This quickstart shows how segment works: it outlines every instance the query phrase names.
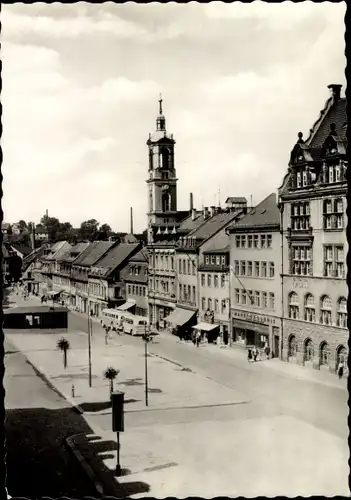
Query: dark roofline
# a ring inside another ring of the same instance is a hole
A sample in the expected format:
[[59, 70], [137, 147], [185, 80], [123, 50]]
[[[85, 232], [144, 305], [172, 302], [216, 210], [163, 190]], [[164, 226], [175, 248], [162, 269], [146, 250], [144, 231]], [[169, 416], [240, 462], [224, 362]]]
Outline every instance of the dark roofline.
[[273, 231], [280, 231], [280, 224], [267, 224], [259, 225], [259, 224], [254, 226], [252, 225], [247, 225], [233, 226], [226, 229], [227, 234], [230, 234], [238, 232], [250, 232], [250, 233], [266, 231], [266, 230]]

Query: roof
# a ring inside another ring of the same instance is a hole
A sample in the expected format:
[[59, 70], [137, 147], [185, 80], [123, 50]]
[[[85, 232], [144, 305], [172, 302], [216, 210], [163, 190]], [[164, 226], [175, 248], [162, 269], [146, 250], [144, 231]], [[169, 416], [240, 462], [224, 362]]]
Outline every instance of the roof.
[[74, 262], [74, 265], [85, 266], [90, 266], [94, 265], [97, 261], [103, 257], [105, 253], [115, 245], [116, 245], [116, 242], [104, 241], [95, 241], [90, 244], [78, 257]]
[[276, 197], [276, 193], [272, 193], [267, 197], [258, 205], [254, 208], [245, 216], [232, 226], [228, 227], [230, 231], [246, 228], [256, 228], [270, 226], [280, 226], [280, 214], [279, 210], [277, 206]]
[[54, 244], [48, 256], [45, 257], [46, 260], [59, 260], [61, 257], [63, 255], [68, 251], [71, 246], [67, 241], [61, 241]]
[[226, 203], [247, 203], [247, 199], [244, 197], [228, 197], [225, 202]]
[[143, 262], [148, 263], [148, 256], [146, 251], [147, 250], [143, 248], [130, 258], [131, 263], [132, 262]]
[[330, 104], [330, 98], [327, 102], [324, 112], [325, 113], [324, 117], [318, 125], [318, 120], [315, 125], [316, 129], [312, 135], [306, 141], [307, 145], [313, 148], [321, 147], [326, 139], [330, 135], [331, 125], [334, 122], [336, 132], [338, 136], [345, 137], [345, 131], [346, 133], [345, 124], [347, 123], [346, 98], [340, 98], [334, 103]]
[[12, 246], [11, 247], [24, 256], [22, 257], [25, 257], [29, 255], [33, 252], [33, 249], [31, 247], [24, 245], [23, 246], [19, 244], [14, 243], [10, 245]]
[[195, 217], [194, 221], [192, 218], [192, 214], [188, 215], [181, 223], [181, 224], [177, 230], [177, 233], [187, 233], [197, 228], [206, 221], [203, 216], [203, 212], [201, 211], [195, 211]]
[[37, 314], [41, 313], [64, 312], [69, 312], [69, 309], [63, 306], [55, 306], [54, 308], [51, 306], [42, 306], [36, 305], [38, 306], [25, 306], [21, 307], [11, 308], [4, 310], [4, 314], [7, 315], [12, 314], [10, 315], [19, 314]]
[[9, 258], [10, 256], [10, 254], [8, 250], [4, 244], [3, 242], [2, 244], [2, 258]]
[[10, 223], [2, 222], [1, 224], [1, 228], [2, 230], [6, 230], [10, 228], [11, 227]]
[[89, 242], [82, 242], [75, 245], [71, 248], [61, 257], [60, 262], [71, 262], [75, 261], [90, 244]]
[[35, 232], [38, 233], [46, 233], [44, 234], [48, 233], [48, 231], [45, 227], [41, 225], [37, 225], [35, 228]]
[[131, 244], [125, 243], [120, 243], [120, 244], [111, 249], [108, 253], [97, 262], [95, 262], [96, 272], [93, 267], [88, 275], [108, 276], [113, 270], [117, 268], [132, 254], [137, 251], [140, 246], [140, 243], [135, 243]]
[[129, 233], [124, 236], [123, 241], [125, 243], [137, 243], [138, 241], [138, 240], [133, 234]]
[[224, 227], [234, 219], [240, 214], [241, 210], [237, 210], [233, 212], [222, 212], [214, 215], [206, 220], [200, 227], [189, 233], [189, 236], [194, 237], [198, 240], [204, 240], [212, 236], [217, 232]]
[[203, 251], [203, 254], [219, 254], [228, 253], [230, 252], [230, 248], [229, 245], [223, 248], [215, 248], [215, 247], [211, 249], [207, 249], [206, 251]]

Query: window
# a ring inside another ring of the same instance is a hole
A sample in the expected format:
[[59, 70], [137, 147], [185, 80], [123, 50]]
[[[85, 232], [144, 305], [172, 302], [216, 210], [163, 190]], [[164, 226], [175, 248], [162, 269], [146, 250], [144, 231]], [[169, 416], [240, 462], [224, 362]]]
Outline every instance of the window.
[[132, 294], [135, 295], [135, 285], [133, 285], [132, 288]]
[[313, 295], [308, 293], [305, 297], [304, 302], [304, 320], [310, 322], [315, 322], [315, 300]]
[[261, 276], [263, 277], [267, 277], [267, 263], [265, 262], [261, 262]]
[[224, 288], [225, 286], [225, 276], [223, 273], [221, 276], [221, 287]]
[[241, 291], [241, 303], [244, 305], [246, 305], [246, 292], [243, 288]]
[[215, 256], [211, 255], [211, 265], [215, 265]]
[[255, 293], [255, 305], [258, 307], [260, 307], [260, 293], [261, 292], [257, 291]]
[[221, 302], [221, 312], [224, 313], [226, 309], [226, 301], [224, 298]]
[[258, 235], [254, 235], [254, 248], [259, 248], [259, 239]]
[[205, 286], [205, 275], [203, 274], [201, 274], [201, 286]]
[[239, 289], [235, 289], [235, 301], [238, 305], [240, 302], [240, 291]]
[[203, 312], [206, 308], [206, 302], [205, 298], [202, 298], [201, 300], [202, 308]]
[[347, 309], [347, 300], [343, 297], [338, 300], [337, 309], [337, 325], [338, 327], [347, 328], [347, 322], [348, 318]]
[[248, 248], [252, 248], [253, 244], [253, 237], [254, 236], [250, 235], [248, 237]]
[[266, 248], [266, 235], [261, 235], [261, 248]]
[[274, 293], [270, 293], [269, 296], [269, 307], [270, 309], [274, 309], [275, 305], [275, 298]]
[[344, 363], [347, 363], [347, 359], [348, 357], [346, 348], [343, 346], [339, 346], [336, 353], [337, 354], [336, 359], [337, 357], [337, 366], [340, 362]]
[[320, 365], [324, 366], [328, 366], [329, 365], [330, 351], [329, 344], [328, 346], [327, 342], [323, 342], [321, 345], [320, 350]]
[[183, 298], [182, 289], [182, 284], [179, 284], [179, 299], [181, 300]]
[[253, 294], [252, 290], [247, 290], [246, 292], [248, 297], [248, 301], [246, 302], [250, 305], [253, 305], [254, 303], [253, 298]]
[[128, 294], [131, 294], [131, 285], [128, 285]]
[[207, 286], [210, 287], [211, 287], [211, 276], [209, 273], [207, 276]]
[[209, 263], [209, 257], [207, 254], [205, 257], [205, 264], [208, 265]]
[[241, 240], [240, 236], [236, 236], [235, 241], [236, 239], [236, 245], [234, 245], [238, 248], [240, 248], [240, 244]]
[[239, 261], [237, 260], [235, 261], [235, 265], [234, 267], [235, 271], [234, 271], [237, 276], [240, 274]]
[[267, 235], [267, 248], [271, 248], [272, 246], [272, 235]]
[[329, 230], [344, 229], [344, 215], [343, 198], [334, 199], [330, 198], [323, 201], [323, 228]]
[[255, 262], [255, 277], [259, 277], [260, 273], [260, 262], [256, 261]]
[[215, 299], [214, 302], [214, 312], [218, 312], [218, 299]]
[[224, 255], [222, 256], [221, 257], [221, 261], [222, 265], [225, 265], [226, 263], [226, 259]]
[[179, 274], [182, 274], [182, 262], [180, 259], [178, 263], [179, 265]]
[[274, 277], [274, 262], [270, 262], [269, 269], [270, 267], [270, 277]]
[[262, 292], [262, 306], [263, 308], [267, 308], [268, 307], [267, 292]]
[[174, 270], [174, 259], [175, 258], [171, 257], [171, 270]]
[[297, 354], [298, 349], [297, 348], [297, 341], [295, 336], [293, 335], [292, 334], [289, 338], [288, 343], [288, 357], [290, 357], [295, 358]]
[[247, 275], [246, 274], [246, 263], [245, 261], [241, 261], [240, 264], [241, 269], [240, 270], [240, 274], [243, 276]]
[[304, 188], [307, 184], [307, 172], [304, 170], [302, 173], [302, 185]]
[[196, 289], [194, 285], [192, 288], [192, 300], [195, 304], [196, 300]]
[[187, 267], [188, 275], [192, 274], [191, 273], [191, 263], [190, 258], [187, 263]]
[[296, 177], [296, 187], [299, 188], [301, 187], [301, 172], [297, 172]]
[[310, 209], [309, 202], [301, 202], [299, 203], [293, 203], [291, 213], [291, 230], [308, 230], [310, 226]]
[[305, 362], [309, 362], [313, 361], [314, 353], [314, 348], [313, 343], [311, 339], [307, 339], [304, 346], [304, 360]]
[[216, 259], [216, 265], [220, 265], [220, 256], [217, 256]]
[[312, 254], [312, 249], [306, 245], [301, 246], [295, 246], [292, 248], [291, 269], [293, 275], [308, 275], [312, 274], [312, 268], [311, 264]]
[[289, 296], [288, 303], [288, 312], [289, 318], [294, 319], [298, 319], [299, 317], [299, 313], [298, 296], [295, 292], [291, 292]]
[[332, 319], [331, 315], [332, 311], [332, 304], [330, 298], [326, 295], [321, 298], [320, 309], [320, 323], [326, 325], [331, 325], [332, 323]]
[[252, 276], [252, 261], [248, 261], [247, 264], [247, 276]]
[[344, 250], [343, 246], [329, 245], [324, 247], [324, 277], [330, 277], [345, 278], [345, 269], [344, 254]]
[[246, 237], [247, 236], [243, 235], [241, 237], [241, 248], [246, 248]]
[[209, 298], [208, 301], [208, 308], [211, 312], [212, 310], [212, 299]]
[[218, 275], [214, 275], [214, 287], [217, 288], [218, 288]]

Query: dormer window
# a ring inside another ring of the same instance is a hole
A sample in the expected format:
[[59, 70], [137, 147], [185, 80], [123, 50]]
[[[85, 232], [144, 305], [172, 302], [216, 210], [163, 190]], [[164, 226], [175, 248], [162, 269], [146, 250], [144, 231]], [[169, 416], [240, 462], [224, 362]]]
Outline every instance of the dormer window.
[[296, 179], [296, 187], [299, 188], [301, 187], [301, 172], [297, 172]]
[[303, 186], [307, 186], [307, 172], [305, 171], [303, 171], [302, 176], [302, 184]]

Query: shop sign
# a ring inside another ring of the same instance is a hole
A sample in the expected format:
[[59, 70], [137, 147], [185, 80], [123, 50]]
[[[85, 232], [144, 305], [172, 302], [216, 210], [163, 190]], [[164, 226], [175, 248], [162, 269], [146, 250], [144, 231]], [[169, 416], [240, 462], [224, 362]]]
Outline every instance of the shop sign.
[[245, 320], [254, 323], [265, 324], [269, 325], [270, 324], [275, 324], [276, 319], [272, 317], [266, 316], [261, 315], [250, 312], [244, 311], [240, 311], [232, 310], [232, 316], [233, 320], [235, 318]]

